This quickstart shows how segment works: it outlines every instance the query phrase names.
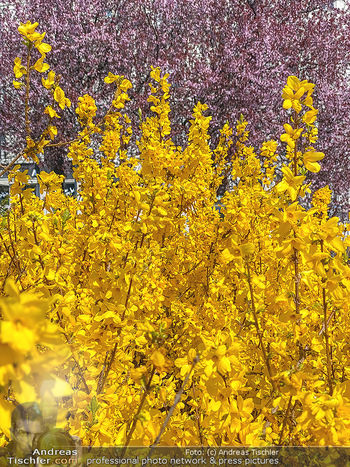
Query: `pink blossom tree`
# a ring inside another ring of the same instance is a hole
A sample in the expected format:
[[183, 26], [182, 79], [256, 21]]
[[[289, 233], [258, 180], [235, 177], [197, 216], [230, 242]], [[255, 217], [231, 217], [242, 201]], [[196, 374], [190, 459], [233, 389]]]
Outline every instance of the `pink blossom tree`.
[[[148, 79], [151, 65], [160, 67], [170, 75], [172, 99], [173, 138], [178, 145], [184, 141], [193, 106], [199, 101], [207, 103], [212, 117], [212, 145], [215, 141], [218, 129], [227, 119], [232, 126], [242, 112], [249, 122], [250, 142], [257, 151], [263, 140], [279, 138], [285, 118], [281, 105], [281, 91], [289, 74], [316, 83], [315, 107], [319, 109], [318, 123], [319, 135], [318, 148], [326, 154], [317, 183], [323, 185], [328, 183], [337, 195], [343, 197], [336, 202], [344, 209], [348, 209], [349, 111], [350, 91], [348, 77], [350, 42], [349, 34], [350, 11], [335, 9], [329, 0], [276, 0], [272, 2], [265, 0], [74, 0], [38, 0], [27, 4], [21, 0], [13, 0], [1, 10], [0, 40], [3, 45], [0, 63], [0, 82], [2, 99], [0, 132], [6, 136], [6, 149], [14, 153], [22, 148], [24, 143], [23, 95], [12, 87], [13, 60], [21, 51], [17, 30], [19, 22], [39, 21], [39, 31], [47, 31], [46, 40], [54, 47], [47, 59], [56, 72], [62, 75], [61, 84], [73, 105], [60, 121], [58, 140], [69, 140], [78, 126], [74, 110], [79, 96], [88, 93], [95, 98], [101, 113], [108, 107], [111, 98], [110, 89], [102, 80], [109, 72], [124, 75], [134, 83], [128, 110], [137, 127], [139, 107], [147, 115]], [[33, 133], [39, 133], [42, 126], [42, 94], [38, 87], [33, 86], [31, 92]], [[64, 147], [47, 149], [45, 155], [46, 167], [60, 171], [66, 151]], [[283, 155], [283, 144], [278, 151]]]

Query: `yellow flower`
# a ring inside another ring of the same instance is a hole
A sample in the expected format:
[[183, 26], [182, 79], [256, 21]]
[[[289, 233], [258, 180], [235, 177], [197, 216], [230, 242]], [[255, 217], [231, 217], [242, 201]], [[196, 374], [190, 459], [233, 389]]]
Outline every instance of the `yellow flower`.
[[57, 134], [58, 131], [56, 126], [54, 126], [50, 125], [47, 129], [49, 135], [52, 141], [54, 139]]
[[17, 57], [14, 61], [15, 64], [14, 69], [14, 73], [16, 78], [20, 78], [25, 74], [27, 73], [26, 68], [22, 65], [21, 60], [21, 58]]
[[283, 89], [282, 96], [284, 100], [283, 104], [283, 108], [287, 109], [292, 108], [298, 113], [301, 111], [302, 107], [300, 101], [303, 95], [307, 92], [307, 98], [302, 102], [306, 105], [311, 106], [312, 102], [311, 95], [313, 91], [314, 85], [310, 83], [306, 80], [300, 82], [298, 78], [294, 76], [290, 76], [287, 80], [287, 86]]
[[13, 86], [14, 84], [15, 89], [19, 89], [25, 84], [17, 81], [13, 81]]
[[39, 72], [42, 73], [46, 71], [50, 68], [49, 64], [45, 63], [44, 64], [45, 56], [46, 55], [42, 55], [40, 59], [38, 59], [36, 63], [33, 66], [34, 69]]
[[332, 196], [332, 191], [330, 190], [328, 185], [316, 191], [313, 196], [312, 200], [312, 204], [318, 211], [322, 213], [326, 213], [328, 209], [328, 205], [330, 204]]
[[95, 101], [92, 97], [87, 94], [86, 93], [83, 97], [79, 97], [79, 101], [78, 106], [76, 109], [76, 112], [82, 124], [85, 121], [91, 124], [92, 122], [92, 118], [95, 117], [97, 109], [95, 102]]
[[294, 149], [295, 145], [295, 141], [299, 139], [300, 136], [303, 131], [303, 128], [298, 129], [294, 130], [289, 124], [285, 124], [284, 127], [286, 131], [286, 133], [282, 134], [280, 138], [282, 142], [286, 142], [291, 149]]
[[47, 106], [45, 109], [44, 113], [48, 114], [51, 119], [54, 118], [61, 118], [57, 113], [52, 107], [53, 106]]
[[277, 141], [271, 140], [273, 141], [270, 141], [264, 142], [261, 148], [261, 155], [265, 157], [270, 157], [274, 156], [275, 153], [278, 145]]
[[315, 122], [316, 118], [317, 118], [318, 110], [316, 109], [312, 110], [311, 110], [305, 113], [303, 117], [303, 121], [309, 125], [310, 125]]
[[109, 84], [120, 80], [121, 77], [119, 75], [115, 75], [110, 72], [109, 72], [107, 77], [104, 78], [105, 83], [107, 83]]
[[21, 23], [21, 24], [18, 28], [19, 33], [30, 41], [32, 42], [37, 40], [41, 38], [43, 36], [42, 35], [35, 31], [35, 30], [38, 25], [39, 24], [37, 22], [33, 23], [33, 24], [29, 21], [28, 20], [26, 24]]
[[197, 355], [197, 353], [194, 349], [190, 349], [188, 352], [187, 357], [183, 358], [179, 358], [175, 360], [175, 366], [179, 368], [180, 368], [180, 374], [183, 379], [188, 373], [191, 369], [193, 365], [193, 363]]
[[51, 47], [49, 44], [45, 43], [42, 42], [45, 34], [45, 32], [40, 39], [36, 40], [34, 44], [40, 54], [45, 56], [46, 54], [47, 53], [51, 51]]
[[64, 106], [70, 107], [71, 103], [69, 99], [65, 97], [65, 94], [63, 90], [58, 86], [57, 86], [54, 92], [54, 98], [58, 103], [62, 110], [66, 107]]
[[151, 361], [157, 370], [161, 372], [167, 371], [171, 363], [165, 356], [166, 352], [165, 348], [161, 347], [153, 352], [150, 358]]
[[48, 74], [48, 76], [46, 80], [42, 77], [42, 82], [43, 86], [47, 89], [51, 89], [54, 84], [55, 80], [55, 72], [51, 70]]
[[288, 167], [284, 166], [282, 169], [283, 177], [282, 181], [277, 184], [276, 187], [278, 193], [282, 192], [287, 191], [291, 199], [293, 200], [295, 199], [299, 189], [304, 181], [306, 177], [304, 176], [295, 176], [292, 172]]
[[316, 161], [319, 161], [323, 159], [325, 155], [321, 152], [309, 151], [303, 154], [303, 161], [305, 166], [307, 170], [314, 173], [319, 171], [321, 167], [320, 166]]

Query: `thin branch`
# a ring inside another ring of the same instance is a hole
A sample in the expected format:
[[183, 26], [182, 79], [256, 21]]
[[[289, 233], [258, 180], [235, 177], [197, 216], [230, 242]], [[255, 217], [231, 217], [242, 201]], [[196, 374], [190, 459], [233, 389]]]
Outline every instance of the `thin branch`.
[[[198, 430], [200, 441], [201, 446], [203, 446], [202, 430], [201, 428], [199, 410], [198, 412], [198, 408], [197, 404], [195, 408], [196, 412], [196, 418], [197, 422]], [[193, 395], [194, 401], [196, 396], [195, 394], [195, 390], [194, 381], [192, 381], [192, 387]]]
[[3, 169], [0, 173], [0, 177], [9, 170], [10, 170], [17, 160], [21, 157], [25, 155], [25, 150], [24, 150], [18, 154], [8, 165], [3, 168]]
[[129, 432], [123, 449], [121, 455], [122, 459], [131, 439], [133, 433], [136, 427], [137, 421], [149, 391], [151, 386], [151, 382], [155, 372], [155, 368], [153, 365], [153, 368], [146, 386], [145, 386], [143, 395], [137, 412], [133, 419], [133, 422]]
[[263, 332], [260, 328], [257, 316], [255, 304], [254, 295], [251, 278], [249, 263], [247, 261], [247, 275], [249, 288], [250, 292], [252, 308], [255, 326], [256, 328], [263, 356], [267, 369], [269, 377], [270, 382], [274, 392], [276, 389], [276, 385], [273, 379], [272, 371], [263, 340]]
[[292, 396], [290, 396], [289, 399], [287, 409], [284, 417], [281, 431], [279, 439], [279, 442], [278, 444], [280, 447], [283, 439], [283, 436], [285, 428], [287, 422], [287, 418], [289, 414], [290, 409], [292, 400]]
[[175, 397], [174, 402], [168, 413], [159, 433], [154, 442], [150, 447], [151, 449], [147, 457], [151, 457], [151, 455], [154, 449], [158, 444], [163, 433], [175, 409], [176, 405], [180, 402], [182, 394], [188, 381], [193, 370], [195, 366], [198, 362], [199, 360], [199, 356], [197, 355], [194, 359], [192, 363], [192, 365], [183, 383], [183, 384], [178, 392]]

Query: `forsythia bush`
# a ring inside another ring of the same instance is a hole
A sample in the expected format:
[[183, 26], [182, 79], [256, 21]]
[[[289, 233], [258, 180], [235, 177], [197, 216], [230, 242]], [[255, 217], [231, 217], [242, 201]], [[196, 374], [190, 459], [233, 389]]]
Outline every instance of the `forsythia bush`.
[[[289, 115], [281, 141], [286, 144], [287, 164], [283, 165], [281, 182], [276, 181], [277, 161], [277, 141], [263, 142], [260, 158], [248, 144], [247, 122], [241, 116], [235, 136], [227, 123], [223, 128], [217, 148], [210, 150], [208, 131], [210, 118], [203, 115], [208, 106], [198, 103], [194, 109], [186, 148], [176, 147], [171, 139], [169, 84], [159, 69], [152, 69], [149, 101], [154, 116], [141, 120], [137, 155], [128, 152], [132, 130], [124, 109], [131, 83], [123, 77], [109, 73], [105, 80], [115, 91], [111, 107], [100, 121], [96, 121], [96, 106], [92, 96], [81, 96], [76, 111], [82, 130], [68, 148], [79, 190], [78, 197], [66, 197], [62, 191], [62, 176], [40, 172], [41, 200], [26, 186], [29, 176], [15, 168], [11, 172], [11, 206], [1, 225], [0, 285], [2, 293], [0, 331], [0, 427], [8, 436], [9, 414], [15, 403], [42, 398], [42, 381], [51, 377], [62, 415], [61, 425], [82, 439], [84, 445], [150, 445], [160, 440], [161, 445], [350, 445], [350, 402], [349, 309], [350, 269], [347, 264], [345, 226], [327, 214], [332, 192], [326, 187], [314, 193], [310, 210], [300, 204], [309, 190], [305, 182], [307, 171], [318, 172], [323, 154], [313, 148], [317, 139], [316, 116], [312, 98], [314, 85], [290, 76], [283, 91], [283, 105]], [[51, 144], [57, 132], [53, 121], [69, 103], [53, 70], [41, 81], [53, 100], [45, 109], [49, 124], [37, 140], [31, 136], [29, 104], [30, 75], [50, 69], [45, 59], [50, 47], [36, 30], [37, 23], [19, 26], [27, 47], [26, 66], [16, 57], [15, 64], [16, 87], [25, 89], [27, 145], [22, 155], [34, 159]], [[230, 171], [237, 185], [221, 199], [221, 213], [215, 207], [217, 190], [226, 172]], [[41, 58], [31, 61], [37, 52]]]

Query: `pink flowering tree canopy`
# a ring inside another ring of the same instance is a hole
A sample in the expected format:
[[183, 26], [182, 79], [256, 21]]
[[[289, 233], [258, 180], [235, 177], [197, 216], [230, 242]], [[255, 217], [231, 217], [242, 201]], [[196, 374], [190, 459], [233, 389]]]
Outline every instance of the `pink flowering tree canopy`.
[[[233, 126], [241, 113], [249, 121], [250, 143], [258, 152], [263, 140], [278, 139], [283, 130], [284, 117], [281, 105], [281, 90], [289, 74], [315, 83], [314, 105], [318, 110], [318, 148], [326, 154], [316, 181], [322, 186], [328, 183], [334, 192], [333, 205], [344, 210], [349, 208], [349, 115], [350, 89], [349, 85], [350, 13], [348, 8], [341, 10], [332, 7], [332, 2], [321, 0], [288, 1], [282, 0], [193, 0], [189, 1], [171, 0], [39, 0], [27, 3], [20, 0], [4, 3], [1, 13], [0, 39], [2, 46], [0, 65], [1, 121], [0, 131], [2, 150], [5, 154], [15, 154], [24, 147], [25, 131], [22, 90], [15, 90], [12, 85], [14, 58], [21, 53], [17, 29], [20, 22], [37, 21], [39, 32], [46, 31], [46, 39], [52, 46], [48, 61], [57, 74], [62, 75], [60, 84], [73, 105], [62, 116], [58, 125], [57, 141], [68, 141], [79, 127], [75, 113], [78, 97], [87, 93], [95, 99], [101, 115], [108, 107], [112, 98], [110, 87], [103, 81], [108, 72], [126, 76], [133, 83], [127, 112], [138, 127], [140, 108], [143, 116], [148, 114], [149, 75], [151, 65], [161, 67], [162, 71], [170, 74], [173, 140], [180, 145], [185, 139], [193, 106], [199, 101], [209, 106], [208, 114], [212, 115], [211, 136], [214, 145], [219, 129], [227, 120]], [[39, 134], [44, 124], [42, 110], [47, 103], [33, 82], [30, 98], [33, 134]], [[62, 173], [66, 166], [65, 155], [67, 147], [46, 149], [44, 167]], [[279, 150], [282, 158], [284, 145], [280, 143]]]

